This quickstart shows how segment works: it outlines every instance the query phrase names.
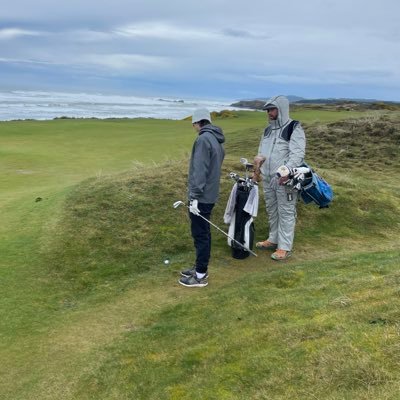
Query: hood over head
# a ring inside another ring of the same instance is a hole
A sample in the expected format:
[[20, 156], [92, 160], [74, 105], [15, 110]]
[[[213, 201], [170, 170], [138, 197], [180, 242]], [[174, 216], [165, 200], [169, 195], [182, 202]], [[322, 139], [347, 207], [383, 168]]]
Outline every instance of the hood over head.
[[219, 143], [223, 143], [225, 142], [225, 138], [222, 129], [218, 127], [211, 124], [208, 124], [201, 128], [200, 132], [199, 130], [199, 135], [200, 135], [207, 132], [210, 133], [215, 136]]
[[290, 117], [289, 116], [289, 102], [288, 98], [282, 95], [278, 95], [278, 96], [273, 97], [267, 101], [263, 107], [263, 111], [272, 108], [277, 108], [278, 110], [278, 118], [277, 122], [279, 123], [279, 127], [285, 125], [288, 121]]

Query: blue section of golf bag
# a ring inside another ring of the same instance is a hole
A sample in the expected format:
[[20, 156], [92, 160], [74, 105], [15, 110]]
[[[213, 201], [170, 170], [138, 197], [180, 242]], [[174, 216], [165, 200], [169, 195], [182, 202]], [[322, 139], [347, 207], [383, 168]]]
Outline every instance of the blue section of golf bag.
[[301, 189], [300, 193], [301, 197], [305, 204], [313, 202], [319, 206], [320, 208], [324, 208], [328, 207], [333, 198], [333, 191], [330, 185], [326, 181], [313, 171], [311, 173], [311, 178], [307, 179]]

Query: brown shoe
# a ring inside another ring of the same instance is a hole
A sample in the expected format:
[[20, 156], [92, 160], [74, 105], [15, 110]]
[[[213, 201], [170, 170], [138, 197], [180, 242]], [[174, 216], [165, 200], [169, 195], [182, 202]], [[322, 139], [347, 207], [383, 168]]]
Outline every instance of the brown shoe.
[[276, 250], [277, 248], [277, 244], [271, 242], [267, 240], [264, 241], [256, 243], [256, 248], [262, 249], [265, 250]]
[[272, 259], [278, 261], [280, 261], [288, 259], [291, 255], [292, 254], [291, 251], [281, 250], [283, 249], [277, 249], [271, 256]]

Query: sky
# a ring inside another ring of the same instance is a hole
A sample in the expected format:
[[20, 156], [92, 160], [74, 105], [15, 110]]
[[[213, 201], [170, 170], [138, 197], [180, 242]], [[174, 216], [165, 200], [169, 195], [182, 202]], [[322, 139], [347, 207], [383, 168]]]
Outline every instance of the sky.
[[400, 101], [400, 31], [399, 26], [400, 4], [399, 0], [302, 0], [255, 0], [251, 2], [234, 0], [67, 0], [3, 0], [0, 15], [0, 90], [31, 90], [109, 93], [145, 96], [162, 96], [237, 100], [242, 99], [265, 98], [278, 94], [295, 95], [307, 98], [363, 98]]

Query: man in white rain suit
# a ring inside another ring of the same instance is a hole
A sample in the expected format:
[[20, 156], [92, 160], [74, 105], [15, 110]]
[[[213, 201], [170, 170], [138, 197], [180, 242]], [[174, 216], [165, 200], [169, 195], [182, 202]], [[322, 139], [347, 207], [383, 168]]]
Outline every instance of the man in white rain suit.
[[267, 240], [256, 244], [256, 248], [275, 251], [270, 257], [277, 261], [287, 259], [291, 254], [293, 243], [296, 218], [296, 207], [298, 192], [293, 186], [287, 183], [289, 178], [284, 176], [279, 177], [279, 172], [282, 168], [291, 171], [295, 168], [300, 166], [304, 161], [306, 141], [304, 132], [299, 122], [289, 118], [289, 100], [284, 96], [277, 96], [268, 100], [263, 107], [269, 117], [269, 123], [264, 132], [259, 145], [258, 155], [255, 159], [255, 166], [260, 165], [260, 160], [265, 160], [261, 165], [260, 169], [263, 185], [267, 212], [269, 217], [269, 235]]

